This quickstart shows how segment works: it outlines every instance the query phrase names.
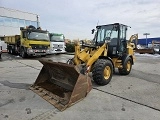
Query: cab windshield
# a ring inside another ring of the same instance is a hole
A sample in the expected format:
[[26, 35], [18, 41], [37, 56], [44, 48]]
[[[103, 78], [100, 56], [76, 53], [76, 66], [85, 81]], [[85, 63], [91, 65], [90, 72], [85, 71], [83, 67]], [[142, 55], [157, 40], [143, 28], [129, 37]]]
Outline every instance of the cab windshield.
[[64, 35], [51, 35], [50, 37], [50, 41], [53, 42], [64, 42]]
[[41, 40], [45, 40], [49, 41], [49, 37], [48, 33], [35, 32], [31, 32], [29, 33], [28, 34], [28, 39]]
[[118, 27], [115, 26], [117, 25], [106, 25], [104, 26], [99, 26], [97, 27], [97, 31], [95, 39], [97, 39], [97, 42], [105, 42], [105, 40], [111, 40], [112, 42], [112, 39], [117, 39], [118, 37]]

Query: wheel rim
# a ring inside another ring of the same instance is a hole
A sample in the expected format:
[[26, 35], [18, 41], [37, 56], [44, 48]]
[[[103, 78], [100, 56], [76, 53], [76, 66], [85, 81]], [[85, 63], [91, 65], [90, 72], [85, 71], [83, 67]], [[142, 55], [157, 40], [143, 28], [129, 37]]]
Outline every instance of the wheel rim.
[[111, 74], [111, 68], [108, 66], [106, 66], [104, 70], [104, 77], [107, 81], [108, 80]]
[[127, 64], [126, 68], [127, 66], [127, 71], [130, 71], [131, 67], [131, 62], [129, 61], [128, 60]]

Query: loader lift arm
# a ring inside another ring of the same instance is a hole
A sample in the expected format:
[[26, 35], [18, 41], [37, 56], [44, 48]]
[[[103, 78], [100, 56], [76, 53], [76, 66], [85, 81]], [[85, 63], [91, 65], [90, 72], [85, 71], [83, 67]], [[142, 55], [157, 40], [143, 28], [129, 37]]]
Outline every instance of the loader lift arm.
[[86, 65], [87, 67], [87, 72], [89, 72], [91, 67], [96, 60], [97, 62], [97, 60], [103, 53], [103, 56], [106, 56], [107, 54], [107, 49], [108, 51], [107, 46], [105, 42], [101, 47], [100, 46], [98, 50], [97, 48], [97, 51], [92, 55], [94, 56], [91, 56]]

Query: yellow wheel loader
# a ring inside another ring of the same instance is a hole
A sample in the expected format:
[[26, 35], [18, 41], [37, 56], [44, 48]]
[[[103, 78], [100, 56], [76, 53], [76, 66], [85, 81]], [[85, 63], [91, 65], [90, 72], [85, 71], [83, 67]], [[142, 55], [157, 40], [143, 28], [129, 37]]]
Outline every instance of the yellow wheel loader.
[[[112, 75], [115, 70], [115, 68], [118, 68], [119, 74], [124, 75], [128, 75], [130, 72], [135, 60], [134, 52], [135, 44], [132, 42], [137, 39], [138, 39], [138, 34], [132, 35], [129, 40], [126, 40], [126, 35], [128, 27], [128, 26], [122, 24], [116, 23], [114, 24], [113, 24], [97, 26], [97, 31], [91, 45], [82, 44], [81, 48], [79, 44], [75, 44], [75, 53], [74, 58], [67, 61], [68, 64], [79, 65], [83, 66], [82, 67], [81, 72], [83, 74], [87, 73], [91, 71], [94, 82], [98, 84], [99, 85], [105, 85], [109, 83], [112, 77]], [[95, 32], [94, 28], [92, 31]]]
[[[128, 26], [117, 23], [114, 24], [104, 25], [97, 26], [95, 36], [91, 44], [82, 44], [82, 46], [78, 43], [75, 44], [75, 51], [74, 58], [67, 61], [67, 63], [54, 62], [50, 60], [43, 59], [39, 61], [44, 65], [40, 73], [35, 82], [30, 88], [32, 90], [43, 98], [62, 111], [68, 107], [74, 104], [84, 98], [92, 88], [91, 79], [87, 73], [92, 72], [92, 77], [95, 83], [99, 85], [106, 85], [111, 81], [113, 73], [117, 67], [119, 72], [122, 75], [128, 75], [130, 72], [135, 60], [133, 48], [134, 49], [135, 45], [132, 42], [134, 38], [139, 37], [135, 35], [131, 36], [130, 40], [126, 40], [126, 35]], [[94, 33], [94, 29], [91, 31]]]

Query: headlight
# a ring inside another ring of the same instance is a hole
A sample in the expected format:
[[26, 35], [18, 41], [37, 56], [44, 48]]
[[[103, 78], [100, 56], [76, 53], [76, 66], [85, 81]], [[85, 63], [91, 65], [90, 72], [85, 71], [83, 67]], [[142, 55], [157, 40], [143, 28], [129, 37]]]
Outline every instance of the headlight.
[[48, 53], [51, 51], [48, 49], [45, 51]]

